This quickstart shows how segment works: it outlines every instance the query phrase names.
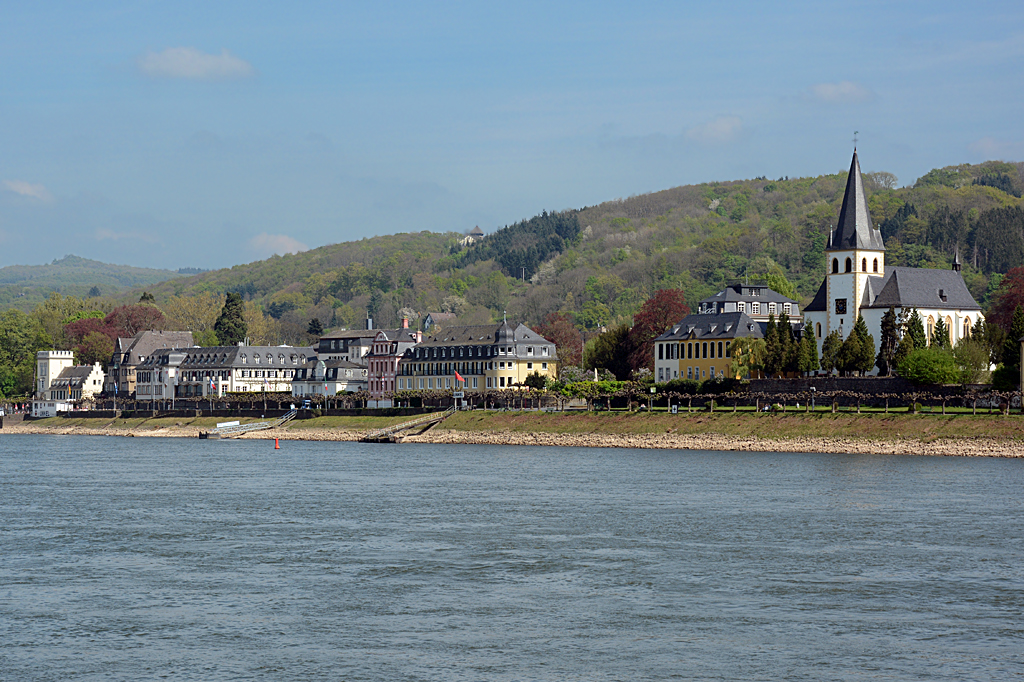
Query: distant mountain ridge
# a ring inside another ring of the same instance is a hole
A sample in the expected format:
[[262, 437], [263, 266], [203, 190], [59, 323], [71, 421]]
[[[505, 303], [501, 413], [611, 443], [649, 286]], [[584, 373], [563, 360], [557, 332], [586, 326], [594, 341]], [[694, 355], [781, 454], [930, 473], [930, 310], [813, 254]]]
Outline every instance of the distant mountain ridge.
[[0, 268], [0, 308], [16, 307], [27, 311], [49, 296], [50, 292], [58, 291], [65, 295], [88, 296], [95, 286], [102, 295], [117, 295], [128, 289], [153, 284], [184, 275], [176, 271], [110, 264], [73, 255], [67, 255], [48, 264], [38, 265], [12, 265]]

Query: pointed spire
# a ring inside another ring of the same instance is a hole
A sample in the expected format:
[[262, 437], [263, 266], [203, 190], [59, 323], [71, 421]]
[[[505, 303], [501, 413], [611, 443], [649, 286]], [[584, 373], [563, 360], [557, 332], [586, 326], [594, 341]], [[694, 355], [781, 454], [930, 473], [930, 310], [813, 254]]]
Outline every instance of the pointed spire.
[[834, 250], [849, 249], [866, 249], [884, 251], [885, 247], [880, 231], [873, 226], [868, 210], [859, 161], [855, 150], [852, 160], [845, 193], [832, 247]]
[[827, 250], [833, 250], [833, 237], [834, 231], [833, 226], [830, 225], [830, 227], [828, 239]]
[[956, 245], [953, 263], [952, 267], [953, 271], [957, 272], [961, 272], [962, 266], [959, 254], [959, 245]]

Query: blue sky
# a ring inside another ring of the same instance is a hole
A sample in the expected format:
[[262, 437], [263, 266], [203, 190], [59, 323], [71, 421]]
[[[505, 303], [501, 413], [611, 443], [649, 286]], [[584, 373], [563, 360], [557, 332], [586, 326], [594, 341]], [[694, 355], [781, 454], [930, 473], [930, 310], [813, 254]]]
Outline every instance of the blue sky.
[[479, 224], [487, 232], [533, 215], [696, 182], [745, 178], [813, 175], [846, 169], [856, 129], [863, 169], [893, 171], [905, 185], [934, 167], [989, 159], [1024, 160], [1024, 4], [1018, 2], [734, 3], [326, 3], [158, 2], [23, 3], [0, 0], [0, 265], [48, 262], [69, 253], [110, 262], [157, 267], [223, 267], [278, 253], [381, 234], [424, 230], [464, 232]]

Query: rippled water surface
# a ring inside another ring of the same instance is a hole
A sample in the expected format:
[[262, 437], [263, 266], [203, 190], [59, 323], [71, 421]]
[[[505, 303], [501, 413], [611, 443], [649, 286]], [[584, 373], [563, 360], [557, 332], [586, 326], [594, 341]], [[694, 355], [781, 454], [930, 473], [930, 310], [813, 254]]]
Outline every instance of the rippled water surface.
[[1024, 461], [839, 455], [285, 442], [276, 452], [268, 441], [217, 442], [180, 439], [0, 436], [0, 679], [536, 680], [787, 679], [823, 680], [1008, 679], [1024, 677]]

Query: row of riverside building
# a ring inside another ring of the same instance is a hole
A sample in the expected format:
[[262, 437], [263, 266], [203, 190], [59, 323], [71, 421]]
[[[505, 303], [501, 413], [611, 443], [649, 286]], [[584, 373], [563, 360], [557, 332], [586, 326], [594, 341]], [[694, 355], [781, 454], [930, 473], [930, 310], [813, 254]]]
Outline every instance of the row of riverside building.
[[[100, 365], [75, 367], [72, 351], [39, 351], [34, 412], [43, 415], [69, 409], [99, 393], [162, 405], [176, 398], [224, 396], [236, 392], [289, 392], [296, 396], [329, 396], [366, 390], [372, 407], [390, 406], [393, 393], [408, 390], [499, 389], [522, 386], [530, 374], [556, 378], [558, 361], [554, 344], [523, 324], [504, 322], [491, 325], [439, 327], [431, 337], [409, 327], [406, 319], [398, 329], [374, 329], [370, 318], [363, 329], [334, 331], [321, 336], [316, 346], [194, 346], [191, 332], [146, 331], [117, 340], [107, 375]], [[929, 342], [939, 319], [945, 323], [951, 346], [968, 336], [983, 315], [961, 276], [958, 253], [951, 270], [885, 266], [885, 243], [871, 219], [855, 149], [837, 225], [829, 232], [823, 281], [811, 303], [801, 311], [797, 302], [763, 285], [735, 284], [698, 303], [697, 311], [667, 329], [654, 343], [655, 381], [732, 377], [732, 346], [738, 338], [763, 338], [769, 318], [787, 315], [797, 338], [811, 333], [820, 351], [825, 338], [834, 330], [845, 340], [861, 315], [877, 341], [881, 338], [881, 317], [891, 307], [898, 315], [913, 309], [921, 315]], [[443, 313], [429, 313], [427, 320], [450, 322]]]
[[73, 351], [38, 351], [33, 415], [43, 417], [74, 409], [98, 397], [128, 398], [157, 407], [171, 405], [176, 398], [220, 398], [232, 393], [261, 392], [287, 392], [297, 397], [330, 396], [367, 391], [370, 407], [390, 407], [392, 394], [405, 390], [437, 390], [511, 388], [523, 387], [526, 377], [535, 372], [544, 377], [557, 378], [557, 357], [554, 344], [524, 325], [505, 321], [500, 324], [439, 328], [433, 336], [425, 337], [422, 331], [410, 329], [406, 319], [398, 329], [374, 329], [372, 319], [367, 319], [365, 329], [333, 331], [322, 335], [315, 346], [194, 346], [191, 332], [141, 331], [131, 338], [118, 339], [106, 374], [100, 364], [75, 366]]

